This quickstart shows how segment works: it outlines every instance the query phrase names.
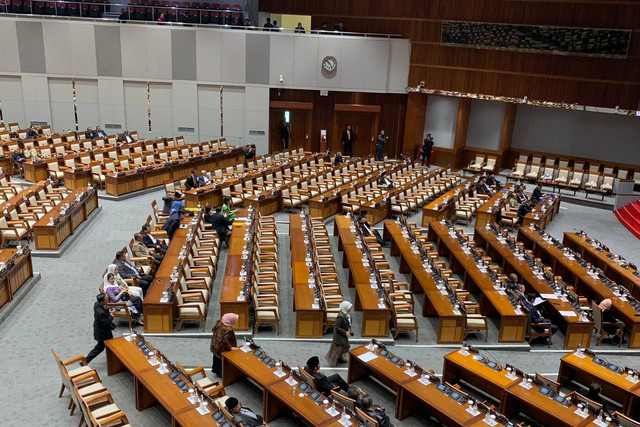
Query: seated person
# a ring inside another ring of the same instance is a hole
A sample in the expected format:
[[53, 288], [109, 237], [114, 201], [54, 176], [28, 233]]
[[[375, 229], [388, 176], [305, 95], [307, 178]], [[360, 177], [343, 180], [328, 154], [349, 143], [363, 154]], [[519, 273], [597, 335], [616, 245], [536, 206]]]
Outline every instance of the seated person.
[[213, 213], [211, 206], [206, 206], [205, 211], [204, 220], [210, 223], [213, 229], [217, 232], [219, 237], [222, 242], [226, 242], [228, 247], [228, 238], [230, 235], [230, 231], [229, 227], [232, 225], [232, 221], [226, 217], [221, 214], [221, 208], [217, 207]]
[[228, 195], [223, 198], [223, 202], [221, 210], [222, 215], [224, 216], [232, 222], [234, 221], [235, 217], [235, 212], [231, 207], [231, 199]]
[[592, 382], [589, 387], [588, 393], [587, 393], [586, 397], [594, 402], [598, 403], [598, 404], [602, 405], [602, 409], [605, 413], [609, 413], [606, 401], [601, 395], [602, 387], [600, 383], [596, 382]]
[[476, 185], [476, 193], [480, 195], [485, 195], [489, 197], [491, 197], [493, 194], [491, 189], [487, 183], [487, 181], [486, 177], [481, 177], [477, 184]]
[[95, 134], [96, 132], [96, 137], [105, 138], [107, 137], [106, 133], [102, 130], [100, 126], [97, 126], [96, 129]]
[[168, 246], [162, 243], [152, 235], [147, 224], [144, 224], [141, 228], [140, 234], [142, 235], [142, 242], [147, 248], [152, 249], [158, 254], [165, 254], [167, 250]]
[[[609, 323], [615, 323], [612, 325], [604, 325], [603, 330], [608, 334], [615, 334], [618, 328], [615, 324], [620, 321], [614, 315], [611, 310], [612, 303], [611, 299], [607, 298], [602, 301], [598, 306], [602, 311], [602, 321]], [[625, 327], [624, 323], [622, 323], [623, 331]], [[623, 344], [627, 341], [623, 339]]]
[[38, 130], [35, 126], [31, 126], [31, 127], [27, 129], [26, 136], [28, 138], [36, 138], [38, 135]]
[[351, 385], [348, 389], [346, 394], [348, 395], [346, 396], [354, 400], [355, 400], [355, 406], [358, 408], [363, 409], [362, 404], [362, 398], [367, 395], [363, 390], [356, 386]]
[[516, 195], [516, 199], [518, 203], [525, 203], [528, 198], [525, 192], [525, 188], [524, 184], [520, 184], [516, 190], [515, 189]]
[[343, 380], [339, 374], [334, 374], [328, 377], [320, 371], [319, 357], [313, 356], [308, 360], [304, 370], [312, 376], [315, 380], [317, 390], [323, 394], [328, 396], [333, 388], [337, 386], [343, 391], [348, 391], [348, 384]]
[[[532, 324], [547, 323], [551, 324], [552, 335], [556, 333], [558, 329], [557, 325], [551, 323], [551, 320], [543, 317], [533, 304], [534, 299], [535, 301], [536, 295], [534, 294], [529, 294], [527, 298], [523, 302], [523, 303], [529, 312], [531, 316], [531, 320]], [[539, 332], [543, 332], [545, 327], [539, 327], [533, 326], [534, 329]]]
[[379, 407], [374, 405], [372, 398], [367, 395], [362, 398], [362, 411], [367, 415], [377, 421], [379, 427], [392, 427], [389, 417], [385, 412], [384, 408]]
[[142, 299], [134, 294], [131, 290], [126, 287], [120, 287], [115, 281], [115, 275], [112, 273], [108, 273], [105, 277], [104, 287], [106, 295], [107, 295], [110, 303], [126, 303], [130, 312], [132, 321], [140, 325], [145, 325], [140, 319], [143, 312]]
[[24, 155], [33, 162], [33, 161], [37, 161], [41, 159], [40, 152], [34, 147], [30, 149], [25, 150]]
[[511, 273], [508, 277], [507, 282], [507, 287], [512, 290], [516, 290], [518, 287], [518, 277], [515, 273]]
[[211, 184], [211, 180], [205, 170], [202, 170], [200, 175], [198, 178], [198, 182], [199, 186], [205, 186]]
[[[153, 260], [155, 266], [157, 267], [161, 264], [163, 257], [161, 254], [151, 254], [148, 248], [143, 242], [143, 238], [142, 234], [138, 233], [134, 233], [134, 241], [132, 247], [132, 253], [134, 257], [140, 257], [149, 258]], [[137, 265], [142, 265], [141, 263]]]
[[502, 187], [501, 182], [496, 179], [494, 173], [490, 173], [487, 177], [487, 179], [486, 181], [489, 186], [494, 187], [498, 192]]
[[149, 287], [153, 280], [153, 276], [148, 274], [143, 273], [140, 269], [134, 266], [128, 261], [126, 260], [126, 256], [124, 252], [118, 251], [115, 256], [115, 264], [118, 268], [120, 276], [125, 279], [136, 279], [140, 287], [143, 291], [145, 295]]
[[334, 160], [334, 164], [335, 166], [343, 164], [344, 162], [341, 152], [337, 152], [335, 157]]
[[18, 164], [21, 170], [24, 168], [23, 164], [27, 159], [23, 153], [23, 149], [17, 148], [11, 155], [11, 160], [14, 164]]
[[392, 182], [386, 175], [386, 171], [385, 171], [383, 172], [382, 172], [379, 181], [378, 179], [378, 184], [383, 186], [389, 190], [393, 188], [394, 186]]
[[264, 421], [263, 417], [253, 412], [250, 408], [244, 407], [238, 399], [233, 397], [228, 397], [225, 403], [226, 408], [232, 415], [234, 424], [239, 427], [245, 427], [268, 426]]
[[384, 247], [388, 245], [383, 239], [379, 232], [371, 227], [367, 220], [366, 221], [366, 216], [367, 212], [363, 210], [358, 218], [358, 223], [360, 227], [362, 233], [365, 237], [374, 236], [376, 239], [377, 243]]
[[518, 217], [518, 224], [523, 224], [525, 216], [529, 213], [533, 211], [532, 205], [532, 201], [530, 199], [523, 203], [522, 203], [518, 209], [517, 213]]
[[196, 175], [196, 169], [192, 169], [190, 175], [186, 178], [185, 183], [186, 190], [190, 190], [194, 188], [198, 188], [200, 186], [199, 183], [198, 178]]

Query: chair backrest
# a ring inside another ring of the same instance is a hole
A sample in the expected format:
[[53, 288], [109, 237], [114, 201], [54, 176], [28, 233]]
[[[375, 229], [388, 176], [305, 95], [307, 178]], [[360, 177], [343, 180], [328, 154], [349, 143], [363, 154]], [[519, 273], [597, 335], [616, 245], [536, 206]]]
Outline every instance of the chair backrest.
[[591, 302], [592, 309], [592, 313], [594, 320], [594, 327], [599, 334], [602, 330], [602, 311], [598, 305], [595, 301]]
[[358, 416], [362, 418], [363, 424], [367, 427], [379, 427], [379, 423], [376, 420], [369, 416], [363, 411], [359, 408], [356, 408], [356, 412]]
[[518, 162], [516, 165], [516, 169], [514, 169], [518, 172], [524, 173], [524, 171], [526, 167], [526, 163], [522, 162]]
[[538, 381], [544, 386], [548, 388], [556, 394], [558, 394], [558, 393], [560, 389], [559, 383], [550, 379], [543, 375], [536, 372], [535, 377], [536, 375], [536, 380]]
[[640, 427], [640, 422], [638, 422], [616, 411], [612, 414], [612, 418], [618, 422], [621, 427]]
[[305, 382], [310, 386], [315, 389], [316, 389], [316, 385], [314, 377], [305, 370], [300, 366], [298, 366], [298, 370], [300, 375]]

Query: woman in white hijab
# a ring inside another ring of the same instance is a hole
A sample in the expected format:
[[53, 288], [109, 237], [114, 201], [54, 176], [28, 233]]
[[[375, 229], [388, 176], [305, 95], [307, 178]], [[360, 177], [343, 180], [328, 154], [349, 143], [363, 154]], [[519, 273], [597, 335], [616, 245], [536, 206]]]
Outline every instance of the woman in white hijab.
[[109, 273], [114, 274], [115, 284], [124, 290], [128, 290], [134, 295], [143, 298], [143, 292], [142, 288], [134, 286], [129, 286], [125, 281], [119, 274], [118, 270], [118, 266], [114, 264], [111, 264], [108, 266], [107, 273], [104, 275], [103, 280], [105, 291], [108, 287], [113, 285], [107, 279]]
[[329, 366], [337, 367], [337, 363], [347, 363], [343, 356], [349, 351], [350, 346], [349, 339], [352, 335], [350, 331], [351, 327], [351, 319], [349, 312], [351, 311], [352, 305], [349, 301], [342, 301], [340, 304], [340, 311], [337, 316], [333, 328], [333, 340], [330, 348], [326, 356], [325, 356]]

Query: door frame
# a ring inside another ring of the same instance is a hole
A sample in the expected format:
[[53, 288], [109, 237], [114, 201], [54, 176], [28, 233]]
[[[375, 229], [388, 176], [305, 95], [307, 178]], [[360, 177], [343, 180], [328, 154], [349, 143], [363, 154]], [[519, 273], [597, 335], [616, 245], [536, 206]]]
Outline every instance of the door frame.
[[[341, 127], [345, 124], [340, 125], [337, 120], [338, 116], [338, 112], [372, 113], [374, 113], [374, 119], [372, 122], [371, 134], [373, 139], [378, 134], [379, 118], [381, 110], [381, 105], [347, 104], [335, 104], [334, 109], [334, 123], [333, 130], [334, 140], [333, 147], [341, 147], [341, 140], [343, 132], [342, 133]], [[371, 151], [373, 141], [367, 141]]]
[[[277, 101], [270, 101], [270, 115], [273, 110], [277, 109], [292, 110], [306, 110], [305, 119], [305, 131], [306, 137], [303, 146], [306, 151], [311, 151], [310, 145], [311, 141], [313, 121], [313, 116], [314, 104], [310, 102]], [[271, 135], [269, 138], [269, 151], [272, 152], [271, 144]], [[281, 151], [281, 148], [277, 149], [272, 151]]]

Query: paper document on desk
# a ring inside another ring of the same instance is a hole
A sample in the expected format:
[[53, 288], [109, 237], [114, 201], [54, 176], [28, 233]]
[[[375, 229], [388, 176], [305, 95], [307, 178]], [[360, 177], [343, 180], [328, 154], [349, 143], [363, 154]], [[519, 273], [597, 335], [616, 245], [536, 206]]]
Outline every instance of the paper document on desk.
[[377, 358], [378, 356], [375, 354], [369, 351], [370, 352], [363, 353], [363, 354], [358, 356], [359, 359], [366, 363]]
[[[548, 300], [551, 299], [558, 299], [558, 297], [554, 294], [540, 294], [540, 297]], [[538, 305], [536, 304], [534, 303], [534, 305]]]
[[540, 297], [536, 297], [536, 298], [533, 303], [534, 306], [536, 306], [543, 303], [546, 300]]
[[180, 227], [182, 229], [188, 228], [189, 224], [181, 224]]
[[577, 317], [577, 314], [573, 311], [568, 311], [560, 310], [559, 313], [561, 315], [564, 317]]

